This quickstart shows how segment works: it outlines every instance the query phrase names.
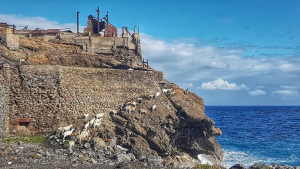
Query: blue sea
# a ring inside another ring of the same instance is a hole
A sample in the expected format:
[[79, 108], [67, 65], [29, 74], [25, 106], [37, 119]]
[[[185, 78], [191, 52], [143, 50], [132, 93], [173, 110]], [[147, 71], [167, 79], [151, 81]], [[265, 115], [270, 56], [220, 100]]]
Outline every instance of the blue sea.
[[223, 133], [223, 136], [217, 136], [217, 140], [222, 146], [224, 153], [224, 166], [229, 167], [239, 163], [249, 166], [255, 163], [264, 163], [268, 164], [272, 163], [285, 164], [293, 166], [300, 166], [300, 106], [264, 106], [260, 107], [256, 106], [206, 106], [205, 114], [216, 122], [215, 126], [220, 127]]

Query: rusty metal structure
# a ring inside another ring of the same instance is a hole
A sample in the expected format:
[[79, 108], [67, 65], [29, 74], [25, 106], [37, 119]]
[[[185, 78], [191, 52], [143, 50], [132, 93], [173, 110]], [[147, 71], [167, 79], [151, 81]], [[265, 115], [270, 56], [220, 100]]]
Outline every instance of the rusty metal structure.
[[89, 34], [90, 31], [92, 35], [93, 34], [99, 35], [101, 34], [105, 36], [106, 37], [115, 37], [118, 35], [117, 28], [110, 23], [109, 20], [109, 13], [107, 10], [107, 15], [101, 19], [100, 18], [100, 11], [99, 6], [97, 10], [96, 9], [97, 15], [96, 19], [93, 15], [89, 15], [88, 18], [88, 23], [87, 28], [84, 29], [85, 34]]

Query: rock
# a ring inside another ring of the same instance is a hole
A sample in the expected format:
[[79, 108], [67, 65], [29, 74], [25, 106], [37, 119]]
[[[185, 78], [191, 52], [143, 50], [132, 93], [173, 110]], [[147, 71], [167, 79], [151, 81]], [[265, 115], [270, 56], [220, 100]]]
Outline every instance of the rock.
[[108, 146], [112, 148], [116, 146], [116, 140], [115, 139], [111, 139], [109, 142]]
[[131, 157], [125, 154], [117, 154], [116, 156], [115, 154], [113, 158], [117, 160], [119, 162], [130, 162], [131, 161]]
[[162, 167], [163, 165], [163, 158], [162, 160], [161, 156], [146, 156], [145, 159], [149, 164], [154, 166], [158, 166]]
[[105, 148], [106, 145], [102, 138], [94, 137], [91, 141], [93, 149], [94, 148], [101, 149], [101, 148]]
[[134, 148], [131, 148], [129, 152], [135, 155], [136, 158], [139, 159], [141, 158], [141, 154], [140, 151]]
[[248, 169], [242, 164], [235, 164], [235, 165], [229, 168], [230, 169]]
[[8, 163], [9, 165], [13, 163], [11, 162], [10, 160]]
[[128, 153], [127, 156], [129, 156], [131, 159], [131, 161], [135, 161], [136, 159], [135, 155], [131, 153]]
[[91, 148], [91, 144], [89, 142], [85, 142], [87, 143], [84, 143], [84, 148], [87, 149]]
[[255, 164], [249, 167], [249, 169], [271, 169], [271, 167], [267, 166], [269, 165], [256, 163]]
[[18, 145], [22, 145], [24, 143], [20, 141], [19, 140]]

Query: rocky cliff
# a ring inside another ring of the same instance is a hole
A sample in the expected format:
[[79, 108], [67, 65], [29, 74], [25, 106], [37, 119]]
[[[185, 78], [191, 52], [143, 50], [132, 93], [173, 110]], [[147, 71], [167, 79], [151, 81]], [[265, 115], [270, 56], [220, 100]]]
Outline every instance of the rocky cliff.
[[[133, 69], [128, 70], [129, 66], [124, 62], [117, 60], [118, 56], [95, 54], [90, 54], [83, 51], [77, 46], [47, 42], [39, 39], [20, 39], [20, 49], [12, 52], [0, 44], [0, 126], [3, 130], [2, 135], [16, 134], [22, 132], [37, 134], [48, 134], [59, 127], [72, 124], [75, 128], [80, 129], [97, 114], [104, 113], [100, 127], [90, 128], [91, 134], [104, 138], [116, 138], [118, 144], [129, 149], [138, 159], [144, 155], [161, 155], [168, 163], [180, 164], [187, 162], [196, 162], [197, 155], [203, 154], [216, 164], [222, 161], [221, 146], [217, 143], [215, 135], [222, 135], [221, 130], [214, 126], [214, 122], [206, 116], [203, 100], [195, 94], [185, 91], [174, 84], [163, 79], [163, 72], [143, 68], [133, 64]], [[84, 114], [89, 114], [89, 118], [83, 118]], [[171, 91], [162, 92], [164, 89], [171, 89]]]

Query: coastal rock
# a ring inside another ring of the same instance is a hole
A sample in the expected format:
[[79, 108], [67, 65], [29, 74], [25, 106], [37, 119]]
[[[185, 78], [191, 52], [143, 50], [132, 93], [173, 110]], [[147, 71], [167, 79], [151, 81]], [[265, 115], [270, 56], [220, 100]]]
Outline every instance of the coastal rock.
[[270, 167], [268, 165], [264, 164], [255, 163], [255, 164], [249, 167], [249, 169], [269, 169]]
[[242, 164], [235, 164], [235, 165], [229, 168], [230, 169], [248, 169]]

